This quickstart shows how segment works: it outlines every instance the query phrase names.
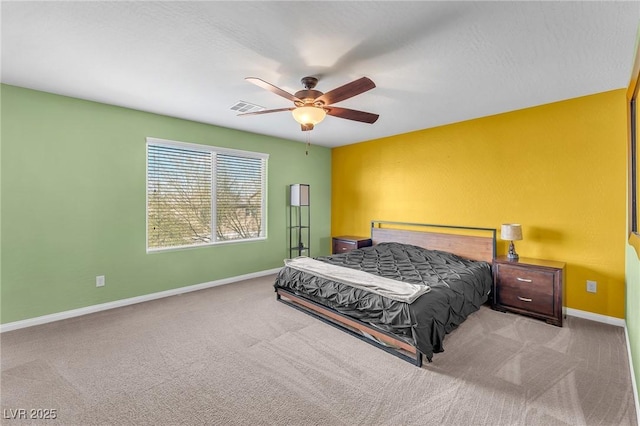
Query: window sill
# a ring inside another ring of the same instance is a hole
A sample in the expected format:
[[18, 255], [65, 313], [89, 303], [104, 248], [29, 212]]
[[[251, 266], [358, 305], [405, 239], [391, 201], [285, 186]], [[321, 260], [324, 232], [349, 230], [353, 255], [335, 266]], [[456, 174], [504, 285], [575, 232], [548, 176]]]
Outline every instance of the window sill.
[[180, 246], [163, 248], [154, 248], [146, 250], [147, 254], [161, 253], [166, 252], [186, 250], [190, 250], [194, 249], [218, 246], [222, 245], [235, 244], [254, 242], [262, 241], [266, 241], [268, 237], [258, 237], [249, 239], [235, 240], [219, 241], [211, 243], [205, 244], [184, 246]]

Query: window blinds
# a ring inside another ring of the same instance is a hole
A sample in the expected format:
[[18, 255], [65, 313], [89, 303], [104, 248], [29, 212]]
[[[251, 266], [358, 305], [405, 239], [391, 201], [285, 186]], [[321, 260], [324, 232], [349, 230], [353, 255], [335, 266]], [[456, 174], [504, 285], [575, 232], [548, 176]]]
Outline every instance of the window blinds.
[[266, 172], [267, 156], [263, 154], [182, 143], [160, 143], [155, 140], [147, 142], [147, 249], [151, 250], [212, 244], [217, 242], [252, 239], [265, 237], [265, 216]]

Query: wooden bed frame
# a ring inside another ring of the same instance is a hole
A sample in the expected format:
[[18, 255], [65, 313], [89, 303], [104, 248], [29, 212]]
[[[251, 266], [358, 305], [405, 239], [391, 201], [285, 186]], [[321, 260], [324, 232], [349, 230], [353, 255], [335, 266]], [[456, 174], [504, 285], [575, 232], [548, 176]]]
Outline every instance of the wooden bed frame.
[[[384, 242], [396, 242], [414, 245], [433, 250], [447, 251], [469, 259], [492, 262], [496, 254], [496, 229], [458, 226], [408, 223], [383, 221], [371, 221], [371, 238], [374, 245]], [[330, 308], [283, 289], [279, 288], [275, 291], [277, 300], [304, 312], [318, 319], [417, 366], [422, 367], [422, 354], [417, 348], [394, 335], [336, 311]]]

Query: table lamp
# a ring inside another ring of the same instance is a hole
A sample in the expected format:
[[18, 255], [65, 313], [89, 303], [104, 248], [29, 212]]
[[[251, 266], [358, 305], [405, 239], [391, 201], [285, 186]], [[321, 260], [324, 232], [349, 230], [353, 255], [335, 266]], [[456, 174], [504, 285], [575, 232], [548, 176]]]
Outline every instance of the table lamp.
[[507, 257], [510, 260], [518, 260], [519, 258], [518, 254], [516, 253], [515, 248], [513, 241], [522, 240], [522, 229], [520, 224], [501, 224], [501, 239], [504, 240], [510, 241]]

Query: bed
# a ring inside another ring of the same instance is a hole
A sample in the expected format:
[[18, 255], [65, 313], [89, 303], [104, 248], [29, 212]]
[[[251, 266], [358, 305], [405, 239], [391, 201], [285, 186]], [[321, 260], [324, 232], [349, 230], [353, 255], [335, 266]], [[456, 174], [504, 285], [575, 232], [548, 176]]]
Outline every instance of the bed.
[[431, 363], [434, 353], [442, 352], [445, 335], [457, 327], [472, 313], [488, 300], [492, 285], [491, 263], [496, 252], [496, 229], [487, 228], [371, 221], [371, 236], [373, 245], [343, 253], [313, 258], [298, 258], [285, 261], [285, 266], [277, 275], [274, 285], [277, 300], [302, 311], [418, 366], [422, 365], [423, 355]]

